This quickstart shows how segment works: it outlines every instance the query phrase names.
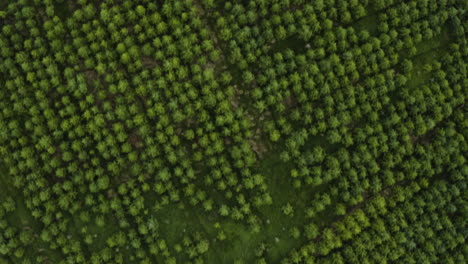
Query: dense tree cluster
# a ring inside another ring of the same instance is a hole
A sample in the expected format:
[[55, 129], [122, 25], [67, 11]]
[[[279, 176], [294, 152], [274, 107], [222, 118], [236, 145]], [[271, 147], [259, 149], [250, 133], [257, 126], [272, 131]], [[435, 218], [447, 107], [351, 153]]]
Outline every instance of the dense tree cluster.
[[[467, 188], [468, 166], [466, 162], [468, 127], [465, 102], [468, 91], [468, 2], [461, 0], [314, 0], [259, 0], [243, 1], [187, 0], [166, 1], [16, 0], [0, 7], [0, 186], [6, 190], [0, 194], [0, 263], [333, 263], [463, 263], [467, 261]], [[268, 156], [276, 156], [283, 171], [270, 173], [261, 166]], [[244, 231], [253, 242], [241, 245]]]

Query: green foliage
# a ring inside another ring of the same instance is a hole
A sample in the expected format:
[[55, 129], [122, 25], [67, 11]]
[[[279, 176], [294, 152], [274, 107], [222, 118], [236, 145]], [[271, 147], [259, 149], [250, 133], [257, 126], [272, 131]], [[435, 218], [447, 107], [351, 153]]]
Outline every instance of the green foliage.
[[461, 0], [348, 0], [344, 1], [262, 0], [242, 1], [186, 0], [162, 1], [18, 0], [0, 2], [0, 225], [0, 263], [391, 263], [466, 263], [467, 175], [467, 124], [465, 101], [468, 89], [467, 3]]

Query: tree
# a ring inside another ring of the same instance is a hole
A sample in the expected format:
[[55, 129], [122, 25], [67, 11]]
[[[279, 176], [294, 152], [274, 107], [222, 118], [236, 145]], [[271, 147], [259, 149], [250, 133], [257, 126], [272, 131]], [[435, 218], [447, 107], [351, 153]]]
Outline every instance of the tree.
[[292, 227], [290, 230], [290, 236], [294, 238], [294, 239], [298, 239], [300, 236], [300, 232], [298, 228], [296, 227]]
[[219, 207], [219, 212], [221, 216], [228, 216], [229, 214], [229, 208], [225, 205], [221, 205], [220, 209]]
[[312, 239], [316, 238], [319, 234], [319, 232], [318, 228], [315, 224], [311, 223], [307, 225], [306, 225], [304, 230], [306, 235], [308, 239]]
[[209, 242], [205, 239], [201, 240], [197, 245], [197, 251], [201, 254], [203, 254], [208, 251], [209, 247]]
[[245, 71], [242, 75], [242, 76], [244, 83], [250, 83], [254, 80], [254, 76], [251, 72], [247, 71]]
[[141, 17], [144, 17], [146, 12], [146, 10], [142, 5], [138, 5], [136, 8], [136, 10], [137, 14]]
[[404, 73], [407, 74], [411, 73], [412, 69], [413, 69], [413, 65], [411, 61], [406, 59], [405, 59], [402, 64], [402, 68]]
[[2, 205], [6, 212], [13, 212], [16, 208], [16, 204], [12, 197], [8, 196], [5, 200]]
[[124, 52], [121, 56], [121, 62], [124, 64], [130, 64], [131, 60], [131, 58], [129, 54], [125, 52], [125, 54]]
[[103, 216], [100, 215], [96, 217], [95, 222], [98, 227], [103, 227], [105, 225], [105, 221]]
[[272, 140], [274, 142], [278, 141], [280, 137], [281, 136], [279, 131], [278, 130], [274, 130], [270, 132], [270, 140]]
[[285, 214], [287, 216], [292, 216], [294, 213], [294, 208], [289, 204], [291, 203], [288, 203], [281, 208], [281, 209], [284, 215]]

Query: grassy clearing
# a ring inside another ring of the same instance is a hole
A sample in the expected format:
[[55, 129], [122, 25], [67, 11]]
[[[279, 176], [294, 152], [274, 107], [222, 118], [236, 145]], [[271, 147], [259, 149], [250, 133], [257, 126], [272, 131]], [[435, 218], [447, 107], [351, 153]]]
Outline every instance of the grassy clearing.
[[300, 38], [296, 35], [294, 35], [290, 37], [280, 41], [273, 43], [270, 50], [271, 54], [275, 54], [274, 53], [283, 51], [287, 49], [290, 49], [294, 51], [299, 53], [303, 52], [306, 48], [307, 42]]
[[372, 36], [376, 36], [378, 33], [378, 19], [377, 14], [370, 14], [356, 21], [352, 24], [352, 26], [357, 32], [365, 30], [366, 31]]
[[442, 58], [442, 56], [448, 52], [448, 46], [450, 42], [451, 37], [449, 33], [451, 31], [446, 24], [442, 30], [441, 34], [436, 35], [429, 41], [423, 41], [417, 45], [417, 52], [415, 56], [411, 58], [413, 63], [413, 67], [411, 77], [408, 81], [407, 85], [410, 87], [416, 88], [421, 85], [428, 81], [431, 77], [432, 73], [427, 71], [424, 69], [426, 65], [431, 65]]
[[[9, 225], [15, 228], [19, 231], [28, 229], [32, 229], [34, 238], [36, 241], [31, 244], [28, 248], [25, 248], [25, 258], [32, 260], [40, 256], [49, 260], [49, 263], [56, 263], [64, 258], [60, 250], [54, 250], [50, 249], [49, 245], [40, 238], [42, 228], [42, 224], [31, 215], [31, 213], [26, 206], [24, 196], [21, 190], [16, 189], [10, 181], [8, 177], [7, 169], [0, 162], [0, 184], [1, 188], [0, 197], [0, 201], [4, 201], [10, 197], [14, 199], [16, 207], [14, 212], [9, 213], [6, 218]], [[6, 262], [10, 264], [14, 262]], [[16, 259], [10, 261], [17, 261]]]
[[[264, 255], [270, 264], [277, 262], [287, 254], [292, 249], [301, 245], [306, 242], [305, 236], [297, 239], [290, 236], [290, 228], [295, 227], [300, 227], [307, 223], [303, 212], [297, 211], [291, 216], [284, 215], [281, 209], [288, 201], [294, 208], [304, 208], [307, 202], [308, 193], [293, 188], [289, 175], [292, 164], [286, 164], [280, 161], [278, 151], [272, 151], [259, 162], [258, 171], [264, 175], [272, 197], [274, 197], [272, 205], [261, 207], [258, 213], [263, 223], [262, 228], [259, 233], [253, 233], [249, 225], [218, 216], [214, 213], [207, 213], [200, 208], [180, 203], [176, 205], [172, 204], [166, 206], [149, 216], [157, 220], [161, 237], [166, 239], [169, 245], [181, 244], [182, 238], [186, 235], [190, 236], [197, 232], [201, 234], [203, 238], [209, 238], [210, 248], [217, 248], [208, 251], [206, 257], [207, 263], [232, 263], [238, 259], [244, 263], [253, 263], [257, 257], [256, 253], [263, 243], [265, 247]], [[221, 241], [216, 237], [221, 230], [227, 236], [226, 240]], [[187, 255], [177, 254], [177, 261], [187, 261]], [[220, 223], [220, 227], [216, 228], [215, 223]], [[175, 249], [171, 248], [171, 253]]]
[[65, 20], [72, 15], [72, 11], [70, 7], [69, 1], [63, 0], [59, 1], [56, 1], [55, 6], [55, 12], [60, 19]]
[[276, 262], [287, 254], [291, 249], [300, 245], [307, 240], [303, 237], [295, 240], [290, 234], [291, 227], [302, 227], [305, 223], [304, 213], [296, 210], [292, 216], [287, 216], [283, 214], [281, 208], [289, 202], [294, 208], [304, 208], [307, 202], [308, 194], [302, 190], [296, 189], [292, 186], [292, 179], [289, 174], [292, 168], [292, 164], [282, 162], [279, 157], [280, 151], [275, 150], [270, 152], [261, 162], [260, 170], [267, 179], [267, 183], [273, 200], [273, 204], [260, 210], [263, 217], [270, 223], [265, 225], [265, 230], [262, 232], [266, 242], [271, 245], [266, 259], [272, 263]]

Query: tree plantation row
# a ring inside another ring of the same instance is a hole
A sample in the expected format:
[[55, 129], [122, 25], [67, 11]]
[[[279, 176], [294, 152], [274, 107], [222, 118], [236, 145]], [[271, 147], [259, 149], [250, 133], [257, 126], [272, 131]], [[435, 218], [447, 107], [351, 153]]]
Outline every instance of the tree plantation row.
[[468, 125], [466, 99], [468, 92], [468, 2], [461, 0], [254, 0], [246, 1], [190, 0], [153, 1], [147, 0], [12, 0], [0, 2], [0, 264], [64, 263], [165, 263], [291, 264], [296, 263], [468, 263], [467, 143]]

